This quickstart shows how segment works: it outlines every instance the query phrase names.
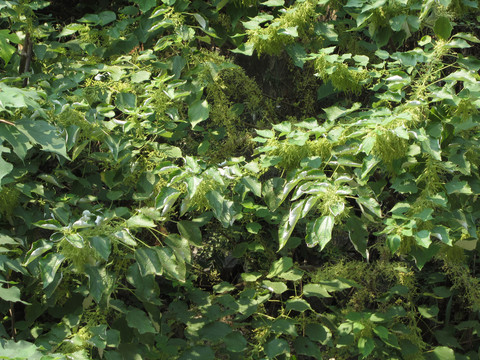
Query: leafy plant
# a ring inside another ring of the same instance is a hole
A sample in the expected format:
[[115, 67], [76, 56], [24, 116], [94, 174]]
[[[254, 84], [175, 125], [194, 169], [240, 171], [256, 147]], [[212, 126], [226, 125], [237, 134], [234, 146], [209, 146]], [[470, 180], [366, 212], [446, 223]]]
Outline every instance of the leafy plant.
[[97, 4], [94, 13], [85, 4], [60, 11], [58, 2], [28, 1], [0, 1], [0, 298], [0, 359], [122, 359], [311, 358], [472, 359], [478, 357], [479, 341], [477, 252], [478, 248], [479, 140], [478, 3], [470, 1], [242, 1], [201, 2], [137, 0]]

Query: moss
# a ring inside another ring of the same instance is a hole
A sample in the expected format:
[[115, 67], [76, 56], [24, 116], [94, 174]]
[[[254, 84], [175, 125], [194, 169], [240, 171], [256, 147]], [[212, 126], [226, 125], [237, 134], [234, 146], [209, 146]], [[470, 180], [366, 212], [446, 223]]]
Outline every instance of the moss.
[[330, 62], [324, 54], [315, 60], [315, 67], [322, 80], [326, 82], [330, 81], [335, 89], [343, 92], [346, 94], [350, 94], [359, 95], [363, 88], [362, 82], [368, 78], [368, 73], [366, 69], [360, 68], [351, 69], [345, 62]]
[[[464, 261], [458, 261], [458, 255], [454, 257], [450, 254], [444, 254], [444, 264], [443, 269], [452, 283], [452, 289], [458, 290], [459, 294], [462, 294], [459, 297], [465, 304], [469, 308], [473, 311], [476, 312], [480, 310], [480, 279], [472, 275], [467, 265], [465, 265]], [[454, 246], [452, 250], [455, 248], [459, 248]]]
[[375, 132], [375, 143], [372, 149], [372, 153], [376, 156], [383, 161], [383, 162], [391, 172], [394, 172], [394, 162], [406, 156], [408, 151], [409, 144], [407, 140], [396, 135], [392, 130], [388, 129], [380, 129]]
[[0, 191], [0, 214], [3, 216], [9, 217], [13, 215], [14, 210], [19, 203], [20, 191], [14, 187], [8, 186], [3, 186]]
[[296, 28], [299, 38], [307, 38], [313, 34], [313, 28], [317, 14], [316, 9], [317, 1], [313, 0], [307, 0], [303, 2], [297, 2], [289, 8], [273, 22], [268, 26], [264, 28], [260, 28], [253, 30], [246, 30], [249, 37], [248, 42], [254, 45], [254, 47], [258, 54], [278, 55], [284, 49], [286, 45], [296, 42], [296, 37], [284, 34], [278, 31], [281, 29]]
[[403, 285], [407, 287], [409, 291], [409, 296], [413, 296], [417, 292], [416, 285], [416, 280], [414, 274], [405, 263], [400, 262], [378, 261], [372, 264], [361, 261], [349, 261], [341, 260], [333, 264], [329, 264], [324, 266], [312, 275], [312, 282], [317, 282], [342, 278], [350, 279], [362, 286], [360, 288], [356, 288], [350, 294], [349, 298], [336, 299], [342, 302], [346, 302], [344, 309], [345, 312], [352, 311], [359, 311], [371, 308], [384, 308], [388, 306], [388, 303], [379, 301], [385, 293], [395, 285]]
[[98, 257], [97, 252], [87, 243], [83, 242], [83, 247], [79, 248], [73, 245], [65, 238], [63, 238], [58, 245], [58, 250], [61, 254], [65, 256], [68, 261], [70, 261], [79, 272], [83, 272], [85, 265], [89, 264], [93, 265]]
[[314, 140], [307, 140], [304, 145], [298, 145], [289, 143], [288, 140], [280, 141], [277, 139], [272, 139], [268, 141], [267, 146], [272, 146], [274, 149], [267, 153], [268, 155], [275, 156], [279, 156], [282, 158], [278, 166], [286, 170], [291, 170], [300, 166], [301, 159], [308, 157], [318, 156], [325, 160], [330, 158], [332, 147], [331, 143], [325, 138], [322, 137]]

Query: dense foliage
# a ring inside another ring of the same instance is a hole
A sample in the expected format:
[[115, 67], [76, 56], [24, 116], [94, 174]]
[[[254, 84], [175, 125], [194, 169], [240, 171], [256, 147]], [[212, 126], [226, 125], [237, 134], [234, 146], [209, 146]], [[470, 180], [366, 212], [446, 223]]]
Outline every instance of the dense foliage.
[[0, 313], [0, 358], [5, 359], [361, 359], [479, 359], [480, 350], [480, 280], [477, 269], [480, 179], [480, 77], [478, 1], [471, 0], [214, 0], [210, 1], [166, 0], [75, 2], [28, 0], [0, 0]]

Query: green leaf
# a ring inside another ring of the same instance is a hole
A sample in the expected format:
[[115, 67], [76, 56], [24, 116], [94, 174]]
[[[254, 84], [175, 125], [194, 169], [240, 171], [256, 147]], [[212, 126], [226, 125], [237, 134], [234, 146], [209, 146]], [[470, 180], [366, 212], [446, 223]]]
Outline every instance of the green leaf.
[[309, 323], [311, 324], [307, 324], [305, 328], [305, 332], [309, 338], [313, 341], [317, 341], [323, 344], [325, 344], [331, 335], [330, 330], [326, 327], [321, 324], [317, 323]]
[[76, 233], [71, 233], [73, 234], [69, 234], [65, 235], [65, 238], [70, 244], [76, 248], [81, 249], [84, 247], [84, 240], [82, 236], [80, 234]]
[[115, 105], [120, 111], [128, 113], [134, 111], [137, 105], [137, 99], [135, 94], [131, 93], [118, 93], [115, 98]]
[[[2, 157], [2, 153], [9, 153], [10, 151], [11, 150], [5, 147], [0, 144], [0, 185], [1, 183], [1, 179], [10, 173], [13, 169], [13, 165], [5, 161]], [[0, 187], [1, 189], [1, 185]]]
[[298, 354], [307, 356], [320, 360], [322, 359], [322, 353], [319, 346], [308, 339], [308, 338], [300, 336], [300, 337], [295, 338], [294, 345], [295, 350]]
[[178, 261], [182, 262], [191, 263], [191, 256], [190, 245], [187, 239], [182, 237], [177, 234], [169, 234], [168, 236], [164, 237], [163, 241], [165, 245], [172, 249]]
[[[28, 151], [32, 146], [27, 136], [11, 126], [0, 122], [0, 138], [8, 142], [12, 147], [14, 153], [23, 161]], [[0, 154], [1, 159], [1, 152], [10, 152], [10, 149], [6, 149], [2, 147]], [[2, 145], [0, 142], [0, 147]]]
[[279, 355], [284, 354], [290, 354], [290, 348], [286, 340], [278, 338], [277, 338], [268, 342], [265, 346], [265, 352], [268, 358], [272, 359]]
[[227, 350], [233, 352], [239, 352], [243, 351], [246, 347], [247, 345], [247, 341], [243, 335], [238, 331], [235, 331], [230, 333], [224, 337], [223, 342], [225, 345]]
[[25, 263], [22, 265], [26, 266], [34, 260], [52, 248], [53, 246], [52, 242], [48, 242], [43, 239], [41, 239], [35, 242], [34, 242], [27, 254]]
[[265, 280], [261, 283], [263, 284], [262, 287], [266, 288], [266, 289], [277, 294], [281, 294], [289, 289], [288, 288], [283, 282], [272, 282], [268, 280]]
[[139, 266], [141, 274], [144, 276], [151, 274], [154, 275], [162, 275], [163, 271], [162, 265], [160, 261], [158, 251], [156, 247], [150, 248], [143, 247], [135, 250], [135, 258]]
[[66, 152], [66, 144], [65, 139], [61, 136], [59, 136], [59, 131], [57, 128], [42, 120], [20, 120], [15, 123], [17, 130], [27, 136], [32, 143], [40, 145], [44, 151], [55, 153], [62, 156], [66, 159], [70, 160]]
[[286, 311], [292, 311], [303, 312], [307, 310], [312, 310], [310, 304], [306, 301], [303, 299], [297, 298], [293, 298], [295, 299], [289, 299], [286, 303]]
[[172, 249], [165, 247], [160, 248], [155, 247], [162, 266], [164, 270], [164, 275], [171, 279], [177, 280], [183, 282], [185, 281], [186, 272], [185, 263], [182, 261], [177, 259]]
[[126, 319], [128, 326], [132, 328], [137, 329], [140, 334], [156, 333], [155, 329], [152, 324], [145, 312], [137, 308], [131, 308], [126, 315]]
[[261, 5], [271, 7], [275, 7], [284, 6], [284, 0], [268, 0], [266, 1], [261, 3]]
[[297, 30], [298, 26], [294, 26], [296, 27], [288, 27], [284, 29], [281, 29], [277, 30], [277, 34], [289, 36], [294, 37], [298, 37], [298, 32]]
[[122, 242], [127, 245], [136, 247], [137, 243], [129, 232], [128, 229], [125, 229], [115, 232], [113, 235]]
[[7, 40], [8, 40], [9, 30], [3, 29], [4, 30], [0, 30], [0, 56], [4, 61], [6, 66], [9, 62], [12, 56], [16, 51], [16, 47], [12, 46]]
[[202, 327], [202, 328], [199, 332], [200, 336], [204, 339], [214, 342], [218, 342], [224, 339], [222, 338], [232, 332], [232, 328], [227, 324], [218, 320], [217, 322], [210, 323]]
[[367, 357], [373, 350], [375, 347], [375, 343], [373, 339], [371, 338], [363, 338], [363, 337], [358, 340], [358, 347], [363, 357]]
[[246, 225], [246, 228], [249, 233], [256, 234], [260, 231], [262, 227], [259, 223], [255, 222], [254, 222]]
[[193, 129], [196, 125], [205, 120], [209, 117], [209, 105], [207, 101], [208, 100], [203, 100], [203, 101], [200, 99], [195, 101], [189, 106], [188, 113], [189, 121]]
[[331, 296], [327, 291], [325, 287], [325, 286], [318, 284], [308, 284], [303, 287], [303, 295], [309, 297], [314, 296], [320, 298], [324, 298], [331, 297]]
[[215, 191], [209, 191], [206, 195], [209, 204], [212, 208], [215, 217], [220, 221], [224, 228], [234, 225], [233, 224], [237, 215], [237, 211], [235, 209], [233, 202], [225, 199], [219, 192]]
[[470, 186], [467, 181], [460, 181], [457, 176], [456, 178], [455, 178], [451, 181], [445, 184], [445, 188], [447, 192], [448, 195], [453, 194], [472, 194], [472, 190]]
[[204, 17], [198, 13], [194, 13], [193, 15], [201, 27], [201, 28], [205, 30], [207, 26], [207, 23]]
[[136, 3], [139, 7], [139, 8], [142, 12], [146, 12], [156, 6], [156, 0], [135, 0], [134, 3]]
[[366, 227], [365, 223], [361, 221], [362, 220], [355, 216], [350, 216], [346, 223], [346, 228], [348, 229], [349, 237], [351, 242], [354, 246], [356, 251], [359, 252], [365, 259], [367, 256], [367, 243], [369, 234]]
[[248, 189], [253, 192], [254, 196], [261, 197], [261, 193], [262, 185], [260, 181], [259, 181], [255, 178], [251, 176], [246, 176], [248, 177], [243, 177], [240, 181], [241, 185], [242, 184]]
[[43, 358], [42, 354], [37, 350], [37, 346], [33, 344], [23, 340], [16, 342], [13, 340], [8, 340], [0, 342], [1, 353], [2, 358], [7, 359], [38, 359]]
[[382, 217], [381, 210], [379, 203], [373, 198], [369, 197], [370, 198], [364, 197], [360, 197], [356, 198], [357, 203], [359, 204], [362, 210], [363, 213], [363, 206], [378, 217]]
[[215, 358], [215, 353], [210, 346], [202, 346], [198, 345], [191, 348], [183, 352], [181, 357], [178, 358], [178, 360], [214, 360]]
[[141, 83], [150, 79], [151, 73], [148, 71], [142, 70], [137, 72], [136, 72], [131, 75], [131, 79], [133, 83]]
[[254, 272], [250, 273], [242, 273], [241, 276], [242, 280], [243, 280], [247, 282], [254, 282], [258, 280], [262, 275], [258, 272]]
[[231, 52], [245, 55], [246, 56], [252, 56], [254, 49], [254, 44], [252, 43], [243, 43], [236, 49], [230, 50]]
[[155, 200], [155, 205], [156, 209], [162, 209], [162, 216], [165, 216], [170, 210], [175, 203], [178, 198], [182, 193], [176, 189], [167, 186], [162, 188], [160, 192], [157, 196]]
[[305, 205], [307, 200], [305, 199], [293, 204], [289, 212], [288, 216], [284, 217], [283, 222], [279, 228], [279, 251], [285, 246], [293, 231], [298, 220], [302, 217]]
[[267, 278], [272, 278], [280, 275], [291, 269], [293, 265], [293, 261], [292, 258], [288, 257], [282, 257], [282, 258], [276, 261], [271, 265]]
[[184, 220], [177, 223], [177, 228], [183, 239], [184, 238], [185, 239], [190, 243], [195, 246], [202, 246], [202, 234], [200, 230], [199, 225], [194, 222], [190, 221], [186, 221]]
[[97, 14], [87, 14], [77, 21], [80, 21], [78, 22], [92, 23], [96, 25], [104, 26], [116, 20], [116, 14], [112, 11], [104, 11]]
[[320, 252], [330, 242], [334, 225], [334, 217], [330, 215], [326, 216], [323, 216], [315, 221], [311, 227], [309, 227], [308, 232], [306, 239], [307, 246], [313, 247], [320, 244]]
[[435, 305], [429, 307], [425, 305], [418, 306], [418, 310], [421, 315], [426, 318], [434, 318], [438, 315], [439, 311], [439, 308]]
[[278, 318], [276, 319], [275, 319], [271, 325], [271, 331], [278, 334], [286, 334], [292, 336], [298, 336], [296, 329], [296, 322], [292, 319]]
[[109, 237], [105, 236], [94, 236], [89, 239], [91, 245], [104, 260], [107, 261], [111, 252], [111, 241]]
[[459, 240], [455, 242], [454, 245], [466, 250], [471, 251], [475, 250], [477, 245], [478, 240]]
[[451, 230], [443, 226], [437, 226], [433, 228], [432, 233], [431, 235], [437, 238], [444, 243], [450, 246], [452, 246], [452, 241], [449, 236], [449, 231]]
[[85, 267], [85, 271], [89, 279], [89, 285], [90, 293], [97, 303], [100, 303], [103, 295], [108, 293], [111, 291], [110, 288], [113, 282], [113, 278], [111, 274], [107, 271], [105, 267], [101, 267], [87, 264]]
[[450, 38], [451, 34], [453, 28], [449, 20], [446, 16], [440, 16], [435, 22], [434, 27], [434, 31], [435, 33], [440, 39], [447, 40]]
[[432, 242], [431, 243], [430, 236], [430, 231], [426, 230], [421, 230], [415, 234], [415, 239], [418, 245], [419, 245], [425, 248], [428, 248]]
[[129, 218], [126, 223], [129, 228], [144, 227], [151, 227], [149, 228], [156, 227], [156, 226], [155, 222], [150, 218], [145, 215], [141, 214], [139, 214]]
[[427, 354], [427, 359], [430, 360], [454, 360], [457, 358], [453, 349], [443, 346], [439, 347], [437, 347], [431, 352]]
[[52, 283], [59, 268], [65, 259], [65, 256], [59, 253], [51, 253], [39, 261], [39, 265], [41, 269], [41, 275], [43, 283], [43, 288], [45, 288]]
[[15, 302], [21, 302], [28, 305], [29, 304], [25, 302], [20, 299], [20, 289], [14, 286], [10, 286], [9, 288], [4, 288], [2, 285], [0, 288], [0, 298], [4, 300], [4, 301]]

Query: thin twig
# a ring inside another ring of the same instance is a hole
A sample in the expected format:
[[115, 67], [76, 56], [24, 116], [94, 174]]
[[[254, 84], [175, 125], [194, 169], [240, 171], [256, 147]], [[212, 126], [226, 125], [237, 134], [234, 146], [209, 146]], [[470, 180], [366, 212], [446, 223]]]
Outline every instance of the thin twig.
[[6, 120], [2, 119], [0, 119], [0, 123], [1, 122], [5, 123], [9, 125], [15, 126], [15, 124]]

